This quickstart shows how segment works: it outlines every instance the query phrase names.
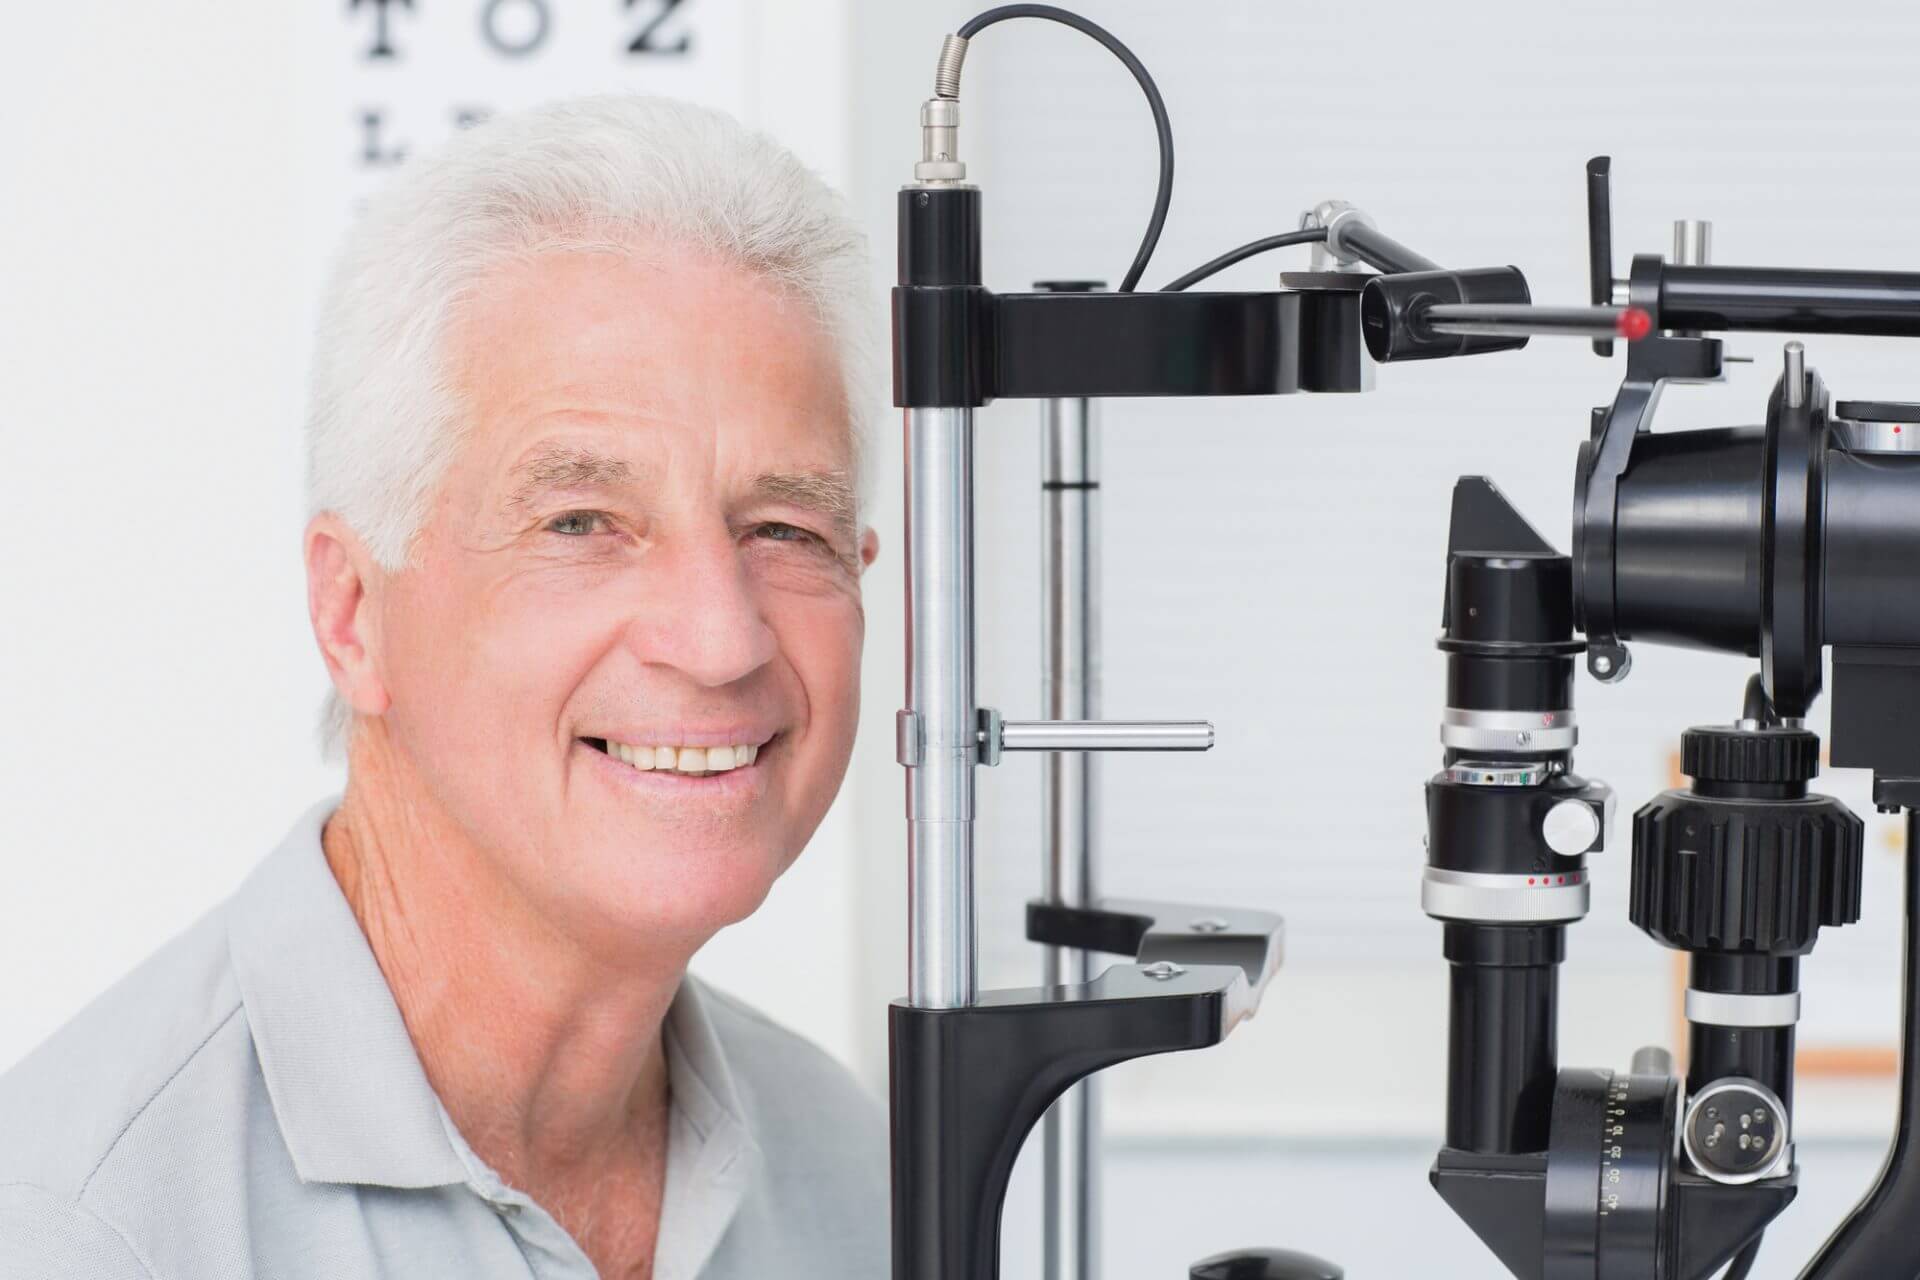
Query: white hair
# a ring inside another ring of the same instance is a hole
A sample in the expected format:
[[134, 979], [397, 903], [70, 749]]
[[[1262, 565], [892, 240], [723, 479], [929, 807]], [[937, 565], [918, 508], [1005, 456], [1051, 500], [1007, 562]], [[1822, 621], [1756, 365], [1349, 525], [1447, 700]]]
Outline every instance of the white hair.
[[[572, 251], [627, 251], [650, 240], [685, 243], [717, 254], [796, 293], [810, 303], [841, 356], [857, 487], [866, 415], [878, 386], [866, 239], [837, 194], [780, 144], [717, 111], [659, 97], [608, 94], [498, 116], [453, 138], [435, 153], [407, 165], [368, 204], [343, 244], [322, 300], [306, 424], [308, 513], [333, 512], [350, 526], [384, 568], [404, 567], [432, 498], [461, 439], [464, 414], [452, 389], [446, 339], [460, 302], [487, 272], [536, 254]], [[353, 713], [335, 692], [321, 716], [322, 748], [331, 757], [343, 752]]]

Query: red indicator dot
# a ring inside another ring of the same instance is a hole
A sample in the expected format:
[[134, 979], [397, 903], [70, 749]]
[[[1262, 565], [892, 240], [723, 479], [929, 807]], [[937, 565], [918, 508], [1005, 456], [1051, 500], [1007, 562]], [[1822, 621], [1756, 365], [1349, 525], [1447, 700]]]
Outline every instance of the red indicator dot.
[[1566, 876], [1560, 876], [1558, 881], [1561, 885], [1566, 883]]
[[1651, 330], [1651, 316], [1645, 309], [1636, 307], [1623, 308], [1616, 325], [1620, 336], [1629, 341], [1636, 341], [1646, 337]]
[[1899, 425], [1895, 425], [1893, 428], [1893, 434], [1901, 434], [1903, 428]]
[[1527, 883], [1531, 886], [1536, 883], [1536, 878], [1530, 877]]

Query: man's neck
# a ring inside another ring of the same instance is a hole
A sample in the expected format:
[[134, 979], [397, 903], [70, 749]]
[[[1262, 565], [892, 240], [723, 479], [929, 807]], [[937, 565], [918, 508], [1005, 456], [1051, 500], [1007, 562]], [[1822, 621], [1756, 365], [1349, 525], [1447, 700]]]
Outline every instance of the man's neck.
[[428, 800], [426, 791], [377, 721], [356, 732], [344, 801], [322, 831], [325, 856], [381, 967], [430, 1082], [467, 1143], [509, 1184], [542, 1198], [543, 1187], [557, 1198], [604, 1180], [645, 1183], [664, 1168], [669, 1084], [661, 1029], [688, 959], [679, 954], [594, 955], [537, 914], [498, 873], [496, 863]]

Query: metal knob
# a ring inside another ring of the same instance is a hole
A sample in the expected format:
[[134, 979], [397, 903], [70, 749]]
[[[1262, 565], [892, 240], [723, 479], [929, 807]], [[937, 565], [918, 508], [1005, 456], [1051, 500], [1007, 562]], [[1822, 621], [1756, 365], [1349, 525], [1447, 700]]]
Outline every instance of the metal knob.
[[1582, 856], [1593, 847], [1601, 832], [1600, 819], [1591, 806], [1579, 800], [1567, 799], [1557, 803], [1547, 812], [1542, 824], [1542, 835], [1545, 842], [1556, 854], [1566, 857]]

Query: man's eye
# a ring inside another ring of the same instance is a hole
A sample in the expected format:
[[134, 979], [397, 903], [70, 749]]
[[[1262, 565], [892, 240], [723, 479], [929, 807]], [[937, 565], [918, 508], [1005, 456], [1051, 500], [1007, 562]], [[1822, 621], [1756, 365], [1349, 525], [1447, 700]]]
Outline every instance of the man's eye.
[[583, 536], [592, 534], [606, 520], [602, 513], [591, 511], [570, 511], [555, 517], [544, 526], [547, 531], [572, 536]]
[[818, 544], [825, 545], [825, 540], [811, 531], [795, 526], [779, 522], [769, 522], [757, 526], [755, 531], [757, 535], [775, 541]]

